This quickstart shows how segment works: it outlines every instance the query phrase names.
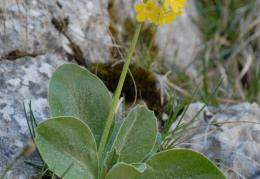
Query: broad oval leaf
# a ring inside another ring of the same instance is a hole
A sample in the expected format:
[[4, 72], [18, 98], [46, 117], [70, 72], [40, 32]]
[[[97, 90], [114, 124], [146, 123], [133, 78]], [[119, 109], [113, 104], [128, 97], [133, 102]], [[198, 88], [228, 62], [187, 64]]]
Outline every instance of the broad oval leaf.
[[129, 179], [134, 176], [141, 173], [141, 171], [133, 165], [124, 163], [122, 162], [118, 162], [120, 163], [115, 164], [110, 170], [107, 174], [105, 178], [106, 179]]
[[146, 170], [141, 174], [136, 175], [133, 179], [156, 179], [160, 178], [185, 179], [224, 179], [226, 178], [222, 172], [208, 159], [203, 155], [194, 151], [186, 149], [175, 149], [171, 150], [160, 152], [154, 155], [146, 161]]
[[101, 80], [94, 75], [88, 71], [74, 64], [64, 64], [59, 66], [53, 74], [50, 81], [48, 98], [49, 102], [49, 105], [52, 117], [65, 116], [72, 116], [78, 118], [86, 123], [91, 130], [96, 140], [97, 146], [99, 146], [100, 142], [110, 109], [111, 109], [112, 101], [111, 95]]
[[155, 143], [156, 138], [158, 129], [157, 128], [157, 121], [155, 117], [153, 112], [149, 110], [144, 106], [139, 106], [139, 105], [133, 109], [124, 121], [118, 133], [112, 148], [115, 148], [117, 152], [120, 156], [118, 161], [129, 163], [135, 163], [140, 162], [149, 154], [153, 147]]
[[49, 167], [53, 172], [59, 176], [64, 176], [61, 178], [68, 179], [86, 179], [84, 178], [96, 179], [98, 176], [98, 162], [97, 149], [94, 137], [87, 125], [79, 119], [71, 117], [58, 117], [56, 118], [49, 119], [40, 123], [36, 129], [36, 136], [35, 141], [41, 155]]

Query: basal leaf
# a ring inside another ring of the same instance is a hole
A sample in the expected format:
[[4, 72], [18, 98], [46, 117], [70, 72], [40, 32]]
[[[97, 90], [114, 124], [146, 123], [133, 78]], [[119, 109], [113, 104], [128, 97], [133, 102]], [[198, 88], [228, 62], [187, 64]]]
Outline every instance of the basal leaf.
[[114, 150], [111, 150], [113, 151], [107, 153], [105, 161], [103, 165], [102, 170], [100, 177], [100, 179], [104, 179], [109, 170], [117, 163], [119, 156], [116, 152], [115, 148]]
[[41, 155], [49, 167], [53, 172], [59, 176], [63, 176], [64, 179], [82, 179], [89, 178], [96, 179], [98, 176], [98, 164], [97, 149], [95, 141], [93, 135], [88, 127], [85, 123], [78, 119], [71, 117], [59, 117], [55, 118], [49, 119], [40, 123], [36, 129], [36, 136], [35, 141]]
[[49, 105], [52, 117], [65, 116], [72, 116], [78, 118], [86, 123], [91, 130], [94, 135], [98, 147], [100, 142], [106, 122], [112, 103], [112, 99], [107, 89], [101, 80], [94, 75], [88, 71], [74, 64], [64, 64], [59, 66], [53, 74], [50, 81], [48, 99], [49, 97]]
[[110, 138], [107, 143], [106, 149], [105, 150], [103, 156], [102, 155], [101, 166], [102, 166], [108, 152], [111, 151], [112, 146], [116, 138], [120, 128], [122, 125], [124, 121], [125, 120], [122, 120], [120, 121], [114, 125], [114, 128]]
[[171, 179], [169, 178], [176, 179], [224, 179], [226, 178], [222, 172], [208, 159], [203, 155], [194, 151], [185, 149], [174, 149], [157, 153], [150, 158], [146, 162], [146, 167], [145, 171], [141, 174], [136, 175], [133, 179], [151, 179], [166, 178]]
[[134, 166], [130, 164], [122, 163], [124, 162], [120, 162], [118, 163], [111, 168], [111, 169], [106, 176], [105, 179], [129, 179], [134, 176], [142, 172], [140, 171]]
[[152, 150], [151, 151], [148, 156], [146, 156], [144, 160], [141, 162], [144, 162], [149, 158], [155, 154], [159, 149], [162, 141], [161, 133], [159, 132], [157, 132], [156, 142], [155, 143]]
[[124, 121], [118, 133], [113, 146], [116, 150], [120, 156], [118, 160], [127, 163], [135, 163], [140, 162], [149, 154], [153, 147], [155, 143], [156, 138], [158, 129], [157, 128], [157, 121], [155, 117], [153, 112], [147, 109], [145, 106], [138, 106], [133, 109]]

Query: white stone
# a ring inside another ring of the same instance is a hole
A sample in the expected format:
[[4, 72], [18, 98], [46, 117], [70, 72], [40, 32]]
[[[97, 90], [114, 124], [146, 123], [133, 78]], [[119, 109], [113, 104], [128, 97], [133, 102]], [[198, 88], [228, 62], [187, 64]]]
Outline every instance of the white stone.
[[8, 83], [15, 86], [19, 84], [21, 80], [22, 79], [17, 78], [13, 78], [9, 80]]
[[92, 10], [93, 6], [94, 6], [92, 2], [87, 2], [87, 8], [88, 10]]
[[[110, 42], [110, 36], [104, 23], [109, 23], [109, 17], [106, 10], [99, 10], [100, 3], [103, 6], [107, 5], [100, 1], [90, 0], [79, 0], [75, 2], [74, 0], [59, 1], [63, 8], [59, 8], [56, 2], [48, 0], [43, 2], [33, 1], [27, 1], [28, 5], [22, 1], [17, 1], [18, 4], [13, 0], [6, 1], [5, 9], [0, 9], [6, 13], [0, 16], [0, 31], [2, 32], [0, 35], [0, 56], [6, 55], [12, 51], [17, 49], [24, 52], [36, 54], [54, 54], [60, 56], [65, 60], [67, 59], [66, 53], [72, 53], [68, 46], [69, 43], [67, 38], [55, 28], [51, 21], [52, 17], [59, 18], [69, 18], [69, 24], [67, 32], [66, 32], [70, 39], [79, 46], [87, 63], [98, 61], [102, 62], [109, 58], [110, 53], [108, 45]], [[6, 27], [6, 36], [4, 33], [4, 22]], [[102, 11], [103, 16], [99, 15]], [[4, 21], [1, 19], [7, 19]], [[28, 31], [26, 36], [26, 30]]]

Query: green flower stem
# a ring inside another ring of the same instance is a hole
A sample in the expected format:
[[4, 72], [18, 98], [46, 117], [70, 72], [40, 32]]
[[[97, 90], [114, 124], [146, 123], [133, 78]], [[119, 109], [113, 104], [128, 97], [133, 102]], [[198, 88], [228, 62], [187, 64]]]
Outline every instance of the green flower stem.
[[139, 35], [140, 29], [141, 31], [142, 22], [138, 22], [136, 28], [134, 36], [128, 53], [123, 69], [120, 77], [116, 91], [114, 97], [112, 105], [108, 118], [107, 122], [105, 126], [104, 131], [102, 136], [100, 145], [98, 151], [98, 155], [100, 162], [102, 158], [102, 157], [105, 147], [110, 129], [114, 118], [115, 112], [119, 99], [122, 89], [127, 73], [131, 60], [136, 44]]

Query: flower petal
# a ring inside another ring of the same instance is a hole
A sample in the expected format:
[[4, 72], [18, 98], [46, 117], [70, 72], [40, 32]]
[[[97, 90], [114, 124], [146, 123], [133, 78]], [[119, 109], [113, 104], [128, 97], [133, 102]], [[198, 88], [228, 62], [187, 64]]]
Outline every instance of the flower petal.
[[167, 6], [169, 6], [170, 0], [165, 0], [164, 4]]
[[138, 12], [143, 10], [146, 5], [145, 3], [139, 3], [141, 4], [137, 4], [135, 7], [135, 11]]
[[146, 5], [149, 6], [155, 6], [156, 4], [157, 3], [153, 0], [149, 0], [151, 1], [147, 1]]
[[173, 12], [176, 13], [180, 10], [179, 9], [175, 2], [173, 1], [170, 2]]
[[183, 7], [186, 2], [186, 0], [177, 0], [178, 4], [179, 7]]
[[165, 22], [166, 24], [170, 24], [170, 22], [176, 19], [176, 18], [177, 17], [172, 14], [171, 14], [166, 17], [165, 18]]
[[164, 20], [164, 15], [162, 15], [164, 14], [160, 15], [159, 19], [156, 23], [156, 25], [162, 25]]
[[150, 23], [155, 22], [156, 22], [158, 18], [156, 14], [154, 13], [149, 13], [151, 14], [147, 14], [148, 20], [149, 18]]
[[154, 6], [154, 11], [153, 12], [157, 14], [162, 14], [163, 13], [163, 9], [160, 7], [156, 6], [155, 8]]
[[140, 12], [136, 15], [136, 20], [137, 18], [138, 22], [141, 22], [145, 20], [147, 15], [147, 14], [142, 11]]
[[184, 9], [180, 10], [176, 13], [174, 14], [178, 15], [181, 15], [184, 11]]

